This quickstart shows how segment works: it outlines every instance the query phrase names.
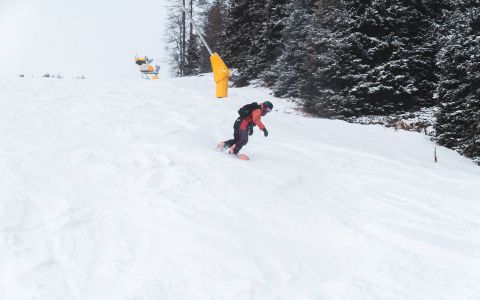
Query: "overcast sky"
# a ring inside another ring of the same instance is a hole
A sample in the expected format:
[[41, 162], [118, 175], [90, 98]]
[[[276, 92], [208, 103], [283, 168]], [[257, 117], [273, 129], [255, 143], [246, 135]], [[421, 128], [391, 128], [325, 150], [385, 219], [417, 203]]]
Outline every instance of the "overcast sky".
[[82, 73], [91, 78], [129, 78], [140, 77], [138, 67], [133, 63], [136, 52], [156, 59], [162, 66], [162, 74], [167, 74], [167, 67], [165, 63], [164, 35], [168, 3], [175, 3], [177, 0], [0, 0], [0, 75], [9, 75], [16, 76], [20, 73], [37, 76], [46, 73], [62, 73], [68, 78]]

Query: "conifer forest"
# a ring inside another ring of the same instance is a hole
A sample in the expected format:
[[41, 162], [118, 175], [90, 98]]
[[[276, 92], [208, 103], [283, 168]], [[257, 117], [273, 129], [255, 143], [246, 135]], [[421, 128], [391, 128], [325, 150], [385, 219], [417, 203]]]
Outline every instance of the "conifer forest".
[[[222, 56], [228, 66], [235, 71], [230, 84], [239, 87], [254, 84], [270, 88], [276, 96], [297, 100], [304, 112], [319, 117], [351, 121], [356, 118], [368, 116], [389, 116], [415, 112], [425, 109], [435, 109], [432, 136], [438, 144], [453, 149], [480, 164], [480, 0], [260, 0], [256, 1], [242, 0], [182, 0], [199, 23], [205, 38], [212, 48]], [[172, 71], [174, 76], [189, 76], [211, 71], [208, 52], [204, 48], [176, 2], [172, 1], [168, 33]]]

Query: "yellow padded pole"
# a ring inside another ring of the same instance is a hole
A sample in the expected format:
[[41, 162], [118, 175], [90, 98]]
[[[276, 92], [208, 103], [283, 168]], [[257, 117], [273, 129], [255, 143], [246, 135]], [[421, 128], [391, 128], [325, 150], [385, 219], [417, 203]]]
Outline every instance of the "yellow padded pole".
[[216, 98], [223, 98], [228, 96], [228, 82], [230, 74], [230, 70], [229, 70], [224, 62], [221, 58], [217, 53], [213, 53], [210, 59], [214, 75], [214, 79], [216, 83]]

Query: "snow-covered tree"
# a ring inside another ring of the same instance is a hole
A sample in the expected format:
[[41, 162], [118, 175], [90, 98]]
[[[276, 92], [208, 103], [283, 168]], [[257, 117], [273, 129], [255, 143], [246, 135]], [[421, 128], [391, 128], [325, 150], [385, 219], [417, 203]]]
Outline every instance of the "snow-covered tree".
[[276, 60], [281, 54], [281, 34], [283, 27], [283, 19], [285, 0], [262, 0], [256, 1], [236, 0], [232, 0], [229, 7], [227, 19], [225, 47], [224, 45], [226, 64], [239, 70], [240, 76], [236, 83], [240, 86], [247, 84], [249, 80], [260, 78], [261, 73], [269, 70]]
[[269, 86], [273, 85], [274, 77], [269, 71], [276, 62], [278, 58], [282, 55], [283, 48], [282, 37], [286, 12], [286, 0], [268, 0], [266, 1], [256, 1], [256, 5], [251, 8], [252, 14], [256, 14], [257, 25], [254, 32], [254, 37], [252, 41], [252, 47], [250, 51], [250, 55], [246, 70], [247, 74], [253, 79], [260, 78], [265, 84]]
[[348, 117], [356, 114], [359, 108], [357, 99], [350, 91], [359, 78], [365, 71], [366, 67], [357, 56], [360, 45], [356, 40], [354, 16], [344, 1], [323, 0], [314, 2], [314, 28], [307, 36], [306, 47], [304, 55], [307, 76], [300, 82], [299, 96], [303, 101], [305, 109], [320, 116], [332, 118], [339, 117]]
[[277, 46], [278, 51], [282, 51], [277, 61], [264, 72], [262, 76], [264, 81], [273, 89], [276, 96], [285, 97], [299, 97], [301, 88], [305, 81], [311, 76], [312, 72], [311, 66], [307, 64], [306, 51], [309, 46], [307, 38], [313, 30], [313, 0], [300, 0], [293, 1], [285, 5], [285, 13], [283, 23], [283, 30], [281, 34], [281, 46]]
[[466, 156], [474, 158], [480, 164], [480, 1], [470, 0], [452, 1], [451, 10], [446, 19], [447, 23], [441, 37], [441, 41], [444, 46], [439, 55], [438, 65], [440, 70], [440, 77], [438, 89], [438, 94], [440, 102], [440, 111], [437, 118], [436, 131], [438, 143], [458, 151]]
[[[231, 0], [229, 3], [228, 14], [227, 12], [224, 46], [225, 53], [223, 57], [228, 67], [243, 70], [248, 60], [249, 54], [252, 44], [253, 25], [254, 21], [253, 17], [250, 13], [250, 6], [254, 1], [242, 0]], [[237, 80], [237, 84], [240, 86], [248, 84], [248, 78], [241, 78], [241, 80]]]
[[313, 35], [312, 42], [318, 45], [316, 50], [319, 56], [317, 60], [319, 64], [314, 76], [319, 80], [319, 98], [310, 100], [308, 107], [320, 115], [332, 117], [345, 117], [372, 114], [387, 114], [417, 109], [434, 104], [433, 97], [435, 86], [435, 66], [434, 62], [436, 47], [434, 36], [431, 34], [432, 24], [424, 3], [419, 0], [406, 1], [384, 0], [352, 0], [330, 1], [317, 1], [316, 20], [316, 31]]

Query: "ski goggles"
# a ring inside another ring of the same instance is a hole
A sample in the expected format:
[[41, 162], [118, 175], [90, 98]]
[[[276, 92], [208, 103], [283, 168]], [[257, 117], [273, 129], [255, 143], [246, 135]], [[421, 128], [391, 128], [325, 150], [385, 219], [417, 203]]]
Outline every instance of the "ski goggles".
[[272, 111], [272, 108], [266, 107], [265, 108], [265, 112], [269, 113], [270, 112]]

